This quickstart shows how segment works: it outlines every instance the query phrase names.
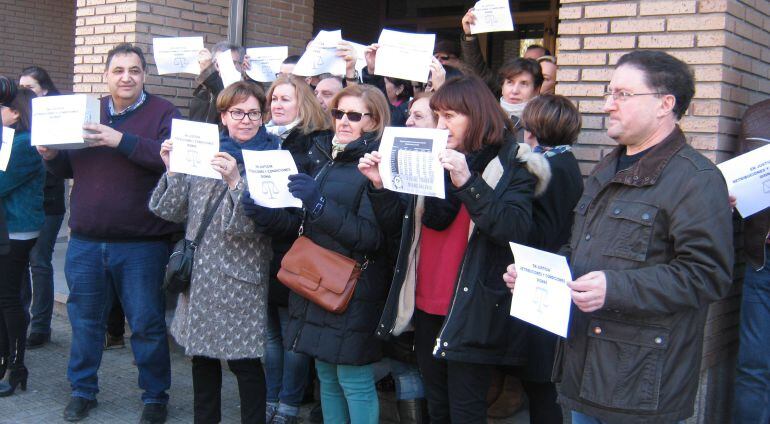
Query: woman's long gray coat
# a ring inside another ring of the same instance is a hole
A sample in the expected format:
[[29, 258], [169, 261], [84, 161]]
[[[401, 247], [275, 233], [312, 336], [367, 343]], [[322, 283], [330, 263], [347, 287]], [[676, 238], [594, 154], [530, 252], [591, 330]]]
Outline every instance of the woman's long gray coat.
[[[266, 305], [269, 268], [272, 251], [269, 237], [256, 233], [252, 221], [244, 215], [240, 200], [246, 187], [245, 177], [239, 190], [229, 190], [214, 216], [196, 252], [190, 289], [179, 296], [171, 333], [178, 343], [184, 347], [187, 355], [198, 355], [222, 359], [261, 358], [264, 354], [266, 331]], [[169, 177], [166, 173], [160, 180], [150, 199], [150, 209], [161, 218], [175, 222], [186, 222], [186, 238], [190, 240], [195, 238], [207, 208], [216, 201], [227, 185], [221, 180], [178, 174]]]

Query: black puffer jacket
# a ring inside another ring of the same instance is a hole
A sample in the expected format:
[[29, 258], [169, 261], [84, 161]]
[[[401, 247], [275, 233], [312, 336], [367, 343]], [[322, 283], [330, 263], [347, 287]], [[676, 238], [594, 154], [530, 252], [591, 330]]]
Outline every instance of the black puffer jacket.
[[[314, 218], [308, 217], [304, 224], [304, 234], [320, 246], [354, 258], [361, 263], [368, 259], [368, 265], [359, 278], [355, 291], [346, 311], [340, 315], [328, 312], [292, 292], [289, 296], [290, 319], [284, 341], [286, 348], [315, 357], [320, 360], [335, 364], [362, 365], [371, 363], [381, 359], [381, 345], [374, 333], [382, 311], [392, 274], [392, 269], [385, 258], [384, 237], [375, 220], [374, 213], [365, 189], [368, 181], [357, 169], [359, 157], [378, 148], [379, 141], [370, 136], [352, 142], [333, 161], [330, 154], [332, 134], [316, 137], [309, 153], [311, 160], [310, 174], [316, 177], [326, 202], [321, 214]], [[301, 217], [284, 211], [280, 217], [267, 225], [265, 231], [269, 234], [276, 232], [297, 232]]]
[[[290, 290], [277, 279], [277, 275], [284, 255], [290, 248], [297, 237], [297, 233], [296, 229], [285, 228], [287, 233], [281, 234], [272, 233], [272, 238], [273, 258], [271, 262], [270, 273], [270, 284], [268, 294], [268, 303], [272, 305], [287, 307]], [[299, 171], [310, 174], [313, 167], [310, 161], [308, 153], [313, 143], [315, 138], [323, 139], [329, 136], [330, 131], [318, 131], [307, 134], [303, 134], [301, 129], [295, 127], [282, 142], [281, 147], [282, 150], [287, 150], [291, 153]]]
[[[436, 357], [471, 363], [522, 365], [527, 360], [526, 323], [509, 316], [511, 295], [502, 279], [506, 266], [513, 261], [508, 241], [526, 242], [532, 220], [532, 203], [536, 188], [547, 184], [549, 172], [544, 159], [538, 155], [529, 153], [527, 157], [539, 166], [530, 168], [524, 157], [517, 158], [520, 146], [513, 141], [514, 136], [509, 134], [498, 154], [499, 162], [491, 162], [483, 176], [477, 173], [463, 186], [453, 191], [470, 213], [473, 226], [455, 287], [452, 303], [441, 330], [437, 336]], [[400, 249], [394, 277], [384, 312], [377, 329], [378, 336], [388, 338], [409, 328], [414, 306], [404, 299], [414, 298], [417, 255], [431, 253], [417, 251], [424, 200], [414, 195], [404, 214], [396, 193], [383, 190], [372, 194], [371, 198], [379, 221], [388, 232], [403, 217], [403, 226]], [[499, 178], [490, 178], [496, 171]]]

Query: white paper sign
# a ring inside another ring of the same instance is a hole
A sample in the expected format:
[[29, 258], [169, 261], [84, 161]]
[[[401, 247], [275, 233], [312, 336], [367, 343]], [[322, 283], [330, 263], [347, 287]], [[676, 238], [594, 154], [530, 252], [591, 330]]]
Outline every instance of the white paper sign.
[[153, 38], [153, 54], [159, 75], [178, 73], [186, 73], [196, 75], [200, 74], [200, 66], [198, 62], [198, 55], [200, 51], [204, 49], [203, 37], [183, 37]]
[[354, 48], [356, 52], [357, 58], [355, 66], [356, 70], [360, 75], [363, 69], [367, 66], [365, 56], [365, 51], [367, 46], [357, 43], [349, 41], [349, 42]]
[[303, 207], [300, 199], [294, 197], [288, 190], [288, 176], [298, 173], [296, 165], [289, 151], [283, 150], [255, 151], [243, 150], [243, 154], [249, 191], [253, 200], [259, 205], [271, 208], [296, 207]]
[[770, 144], [764, 146], [717, 165], [724, 176], [730, 193], [735, 196], [737, 200], [736, 207], [743, 218], [746, 218], [769, 207], [770, 207]]
[[570, 270], [565, 257], [511, 242], [510, 246], [514, 256], [517, 277], [511, 304], [511, 315], [563, 337], [567, 336], [571, 304], [570, 288], [566, 284], [572, 280]]
[[380, 46], [377, 52], [375, 62], [375, 74], [390, 77], [426, 83], [429, 75], [435, 41], [435, 34], [416, 34], [383, 29], [378, 42]]
[[70, 149], [83, 148], [89, 146], [83, 136], [87, 131], [83, 130], [83, 125], [87, 123], [100, 123], [100, 101], [96, 96], [83, 94], [74, 94], [71, 95], [36, 97], [32, 101], [31, 144], [35, 146], [45, 146], [56, 149]]
[[216, 60], [219, 69], [219, 73], [225, 88], [236, 82], [241, 81], [242, 77], [240, 72], [236, 69], [231, 52], [229, 50], [217, 53]]
[[0, 171], [6, 171], [9, 162], [12, 149], [14, 134], [15, 136], [15, 129], [7, 127], [2, 127], [2, 145], [0, 145]]
[[245, 72], [252, 79], [261, 82], [273, 82], [276, 78], [276, 74], [280, 71], [280, 67], [283, 61], [288, 55], [288, 46], [280, 46], [278, 47], [269, 47], [251, 48], [247, 49], [251, 69]]
[[222, 179], [221, 174], [213, 169], [210, 162], [219, 150], [219, 134], [217, 125], [177, 119], [172, 119], [171, 139], [173, 143], [173, 148], [170, 154], [170, 171], [185, 174], [217, 179]]
[[472, 34], [508, 31], [513, 31], [513, 22], [508, 0], [480, 0], [475, 4], [473, 12], [476, 18], [475, 23], [470, 25]]
[[446, 149], [448, 134], [447, 130], [423, 128], [386, 127], [380, 143], [379, 149], [382, 159], [379, 168], [384, 187], [392, 191], [443, 198], [445, 197], [444, 176], [444, 170], [438, 158], [439, 153]]
[[302, 76], [313, 76], [325, 73], [330, 73], [334, 75], [345, 75], [345, 62], [343, 58], [336, 56], [337, 50], [337, 44], [342, 41], [341, 34], [341, 30], [331, 31], [323, 31], [322, 29], [310, 44], [307, 49], [293, 69], [292, 74]]

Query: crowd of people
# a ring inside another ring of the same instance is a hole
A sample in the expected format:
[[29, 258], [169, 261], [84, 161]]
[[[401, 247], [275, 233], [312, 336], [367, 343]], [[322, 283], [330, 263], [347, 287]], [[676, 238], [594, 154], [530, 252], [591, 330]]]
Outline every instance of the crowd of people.
[[[380, 410], [376, 383], [389, 373], [394, 381], [400, 423], [486, 423], [490, 403], [509, 395], [508, 378], [520, 380], [528, 399], [531, 423], [680, 423], [694, 414], [707, 306], [726, 295], [734, 278], [733, 208], [735, 205], [719, 169], [687, 143], [679, 124], [695, 93], [693, 72], [682, 61], [660, 51], [640, 50], [621, 56], [605, 94], [607, 135], [618, 143], [584, 180], [572, 147], [581, 131], [581, 116], [571, 99], [555, 94], [557, 58], [542, 45], [491, 70], [472, 31], [473, 9], [462, 18], [463, 36], [436, 43], [428, 84], [376, 74], [377, 43], [365, 48], [366, 65], [359, 75], [350, 43], [340, 42], [337, 54], [346, 62], [345, 75], [292, 75], [299, 56], [287, 56], [273, 83], [253, 82], [244, 71], [250, 66], [244, 47], [223, 42], [199, 53], [200, 72], [190, 104], [188, 119], [220, 125], [220, 150], [209, 163], [221, 180], [171, 172], [171, 119], [183, 118], [174, 105], [144, 88], [148, 69], [143, 50], [123, 43], [108, 51], [104, 75], [110, 93], [101, 99], [101, 122], [84, 125], [88, 148], [64, 151], [29, 144], [33, 97], [60, 94], [44, 69], [33, 65], [20, 73], [19, 88], [0, 79], [3, 125], [16, 130], [7, 171], [0, 172], [0, 397], [27, 389], [26, 351], [50, 341], [54, 273], [50, 258], [64, 217], [64, 179], [73, 179], [65, 270], [72, 335], [67, 377], [73, 391], [62, 416], [68, 421], [81, 421], [97, 406], [97, 375], [104, 346], [121, 339], [126, 319], [144, 405], [141, 423], [165, 423], [171, 378], [167, 330], [191, 358], [194, 419], [197, 424], [221, 422], [222, 360], [237, 379], [242, 423], [298, 423], [300, 406], [314, 377], [318, 382], [323, 422], [378, 423]], [[768, 209], [747, 221], [749, 254], [742, 314], [740, 357], [736, 382], [735, 423], [767, 423]], [[509, 241], [567, 256], [574, 280], [568, 283], [573, 304], [567, 339], [509, 315], [517, 276]], [[447, 147], [437, 157], [444, 171], [444, 198], [402, 194], [383, 188], [378, 150], [385, 126], [436, 128], [448, 131]], [[344, 311], [331, 311], [281, 283], [282, 261], [300, 239], [355, 260], [359, 279]], [[302, 208], [269, 208], [256, 203], [248, 191], [243, 151], [288, 150], [300, 171], [289, 177], [288, 191], [302, 203]], [[165, 324], [166, 295], [161, 287], [172, 244], [181, 238], [197, 241], [189, 288], [179, 294], [170, 329]], [[747, 112], [740, 135], [744, 152], [767, 144], [770, 102], [760, 103]], [[225, 87], [219, 74], [218, 53], [229, 51], [242, 80]], [[107, 332], [111, 319], [119, 336]]]

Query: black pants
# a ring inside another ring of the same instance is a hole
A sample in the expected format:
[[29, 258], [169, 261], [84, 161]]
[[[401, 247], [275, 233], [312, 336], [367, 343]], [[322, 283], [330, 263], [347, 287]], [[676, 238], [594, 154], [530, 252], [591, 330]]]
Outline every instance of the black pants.
[[11, 365], [24, 365], [24, 358], [26, 339], [27, 319], [21, 301], [21, 289], [24, 279], [24, 273], [28, 272], [29, 262], [29, 254], [37, 239], [31, 240], [10, 240], [10, 250], [8, 254], [0, 256], [0, 356], [8, 357]]
[[557, 401], [557, 391], [554, 383], [548, 382], [534, 382], [521, 380], [525, 392], [529, 400], [529, 405], [530, 423], [535, 424], [559, 424], [563, 423], [563, 417], [561, 407]]
[[[199, 424], [214, 424], [221, 422], [221, 398], [222, 372], [220, 360], [201, 356], [194, 356], [192, 360], [192, 368], [194, 399], [194, 423]], [[241, 407], [241, 422], [245, 424], [265, 423], [266, 407], [266, 389], [265, 376], [260, 359], [227, 360], [230, 371], [235, 374], [238, 384]]]
[[429, 314], [415, 309], [415, 349], [419, 368], [423, 378], [431, 424], [446, 424], [487, 423], [487, 411], [486, 396], [491, 383], [491, 377], [494, 367], [490, 365], [441, 360], [433, 357], [432, 353], [436, 338], [445, 317]]

